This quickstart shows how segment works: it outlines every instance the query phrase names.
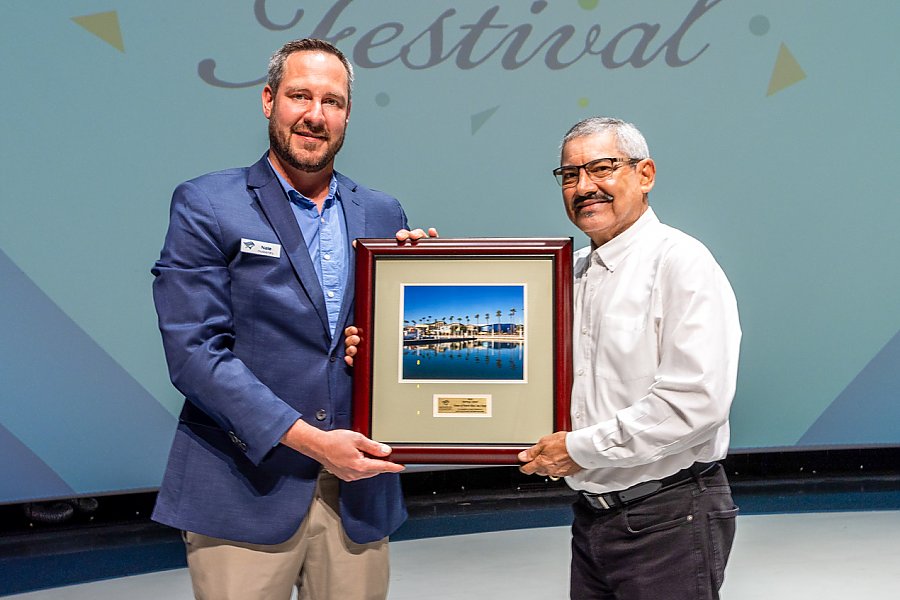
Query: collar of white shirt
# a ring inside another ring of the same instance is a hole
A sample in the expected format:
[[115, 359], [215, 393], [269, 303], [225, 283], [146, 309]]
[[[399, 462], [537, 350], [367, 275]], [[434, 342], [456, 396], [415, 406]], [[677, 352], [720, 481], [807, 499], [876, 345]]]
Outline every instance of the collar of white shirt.
[[646, 211], [639, 217], [637, 221], [624, 231], [601, 246], [597, 247], [592, 245], [592, 259], [602, 265], [612, 273], [628, 254], [643, 230], [658, 224], [659, 220], [652, 209], [648, 207]]

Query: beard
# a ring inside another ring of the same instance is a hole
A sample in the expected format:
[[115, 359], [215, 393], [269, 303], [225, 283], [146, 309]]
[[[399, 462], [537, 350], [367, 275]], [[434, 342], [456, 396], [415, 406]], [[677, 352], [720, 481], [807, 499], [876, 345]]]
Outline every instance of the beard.
[[[327, 142], [321, 156], [316, 160], [314, 156], [304, 159], [294, 149], [291, 144], [292, 130], [283, 131], [275, 127], [274, 119], [270, 119], [268, 128], [269, 132], [270, 147], [281, 161], [300, 171], [311, 173], [319, 172], [332, 162], [336, 155], [340, 150], [343, 144], [346, 130], [341, 134], [340, 138], [332, 142]], [[316, 131], [311, 128], [305, 128], [307, 132], [317, 135], [324, 133], [324, 129]]]

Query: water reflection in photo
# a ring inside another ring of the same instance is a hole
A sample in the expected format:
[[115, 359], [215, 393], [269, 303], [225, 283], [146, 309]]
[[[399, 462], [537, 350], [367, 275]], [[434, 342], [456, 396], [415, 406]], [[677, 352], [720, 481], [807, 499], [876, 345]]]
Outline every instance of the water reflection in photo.
[[519, 381], [524, 380], [524, 343], [520, 341], [469, 340], [437, 343], [404, 344], [402, 366], [404, 380], [488, 380]]

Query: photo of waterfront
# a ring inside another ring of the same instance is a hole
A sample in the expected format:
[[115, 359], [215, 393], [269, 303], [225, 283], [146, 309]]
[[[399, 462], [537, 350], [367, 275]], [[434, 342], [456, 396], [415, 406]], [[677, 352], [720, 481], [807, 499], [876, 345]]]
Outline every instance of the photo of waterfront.
[[402, 297], [403, 301], [401, 331], [402, 342], [401, 381], [407, 381], [524, 381], [526, 376], [525, 284], [497, 285], [403, 285]]

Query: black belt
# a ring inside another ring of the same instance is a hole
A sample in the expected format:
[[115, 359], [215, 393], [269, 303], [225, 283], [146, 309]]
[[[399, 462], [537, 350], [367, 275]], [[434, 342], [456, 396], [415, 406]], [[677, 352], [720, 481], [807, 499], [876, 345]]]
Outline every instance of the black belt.
[[624, 490], [597, 494], [584, 491], [580, 491], [581, 495], [590, 506], [597, 510], [610, 510], [622, 507], [653, 495], [667, 489], [683, 484], [690, 480], [698, 478], [717, 465], [717, 463], [698, 463], [661, 479], [643, 482], [630, 487]]

